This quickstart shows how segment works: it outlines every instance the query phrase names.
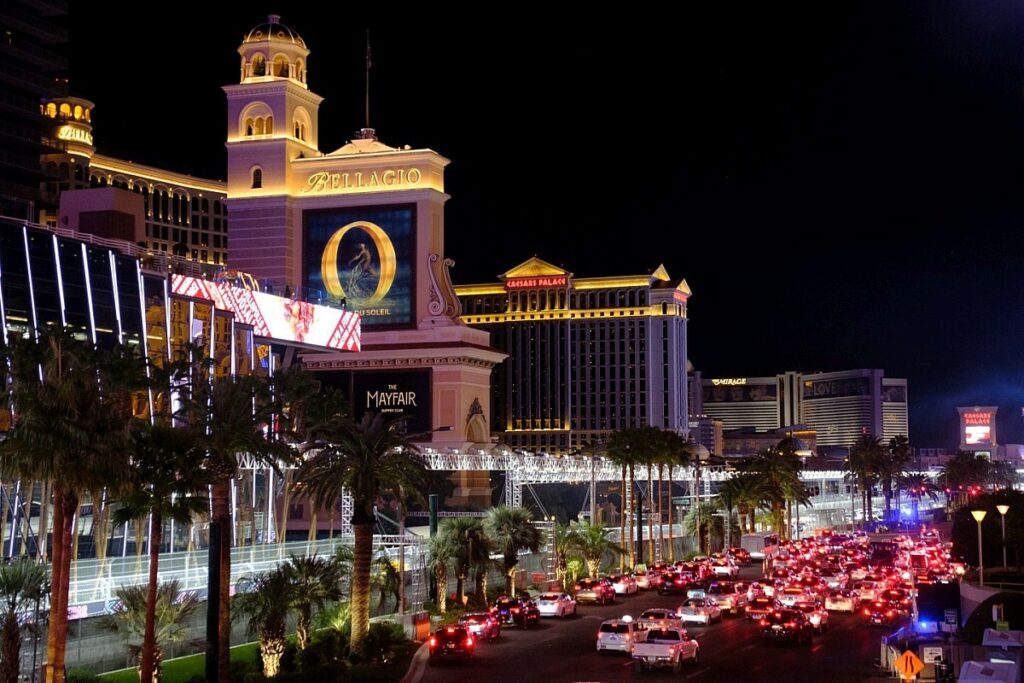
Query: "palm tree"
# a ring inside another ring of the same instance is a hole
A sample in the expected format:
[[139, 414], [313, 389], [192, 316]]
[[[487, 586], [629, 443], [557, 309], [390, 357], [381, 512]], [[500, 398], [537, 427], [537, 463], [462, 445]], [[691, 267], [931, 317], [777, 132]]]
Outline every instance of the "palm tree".
[[37, 604], [48, 592], [46, 566], [37, 564], [25, 557], [0, 566], [0, 598], [4, 607], [4, 616], [3, 623], [0, 627], [0, 683], [17, 683], [19, 675], [21, 636], [21, 626], [18, 619], [19, 612], [28, 611], [33, 603]]
[[533, 522], [532, 512], [525, 508], [516, 508], [508, 506], [499, 506], [489, 509], [484, 525], [486, 532], [503, 557], [503, 567], [505, 575], [505, 592], [510, 595], [513, 590], [513, 580], [518, 562], [518, 553], [522, 551], [537, 553], [544, 541], [543, 534]]
[[[150, 561], [140, 668], [141, 681], [156, 680], [156, 613], [158, 597], [158, 567], [165, 519], [187, 526], [197, 516], [205, 514], [208, 509], [208, 498], [198, 493], [205, 490], [210, 480], [202, 466], [204, 455], [196, 446], [189, 431], [140, 421], [135, 427], [131, 451], [134, 468], [126, 493], [119, 497], [120, 506], [113, 515], [113, 522], [118, 525], [135, 520], [150, 519], [149, 550]], [[141, 547], [141, 534], [138, 542]]]
[[[472, 570], [489, 567], [492, 544], [486, 533], [481, 519], [470, 517], [455, 517], [444, 520], [439, 533], [448, 547], [447, 552], [453, 560], [457, 583], [456, 592], [458, 607], [465, 605], [465, 583]], [[481, 598], [486, 601], [486, 595]]]
[[131, 392], [144, 383], [144, 360], [125, 346], [102, 351], [64, 331], [48, 329], [39, 332], [38, 339], [13, 337], [4, 350], [9, 379], [4, 387], [6, 404], [13, 406], [14, 425], [0, 446], [0, 476], [52, 482], [53, 530], [51, 617], [48, 633], [46, 683], [63, 683], [67, 627], [67, 605], [74, 526], [81, 493], [123, 481], [128, 464], [125, 455], [132, 421]]
[[698, 539], [707, 539], [706, 544], [702, 542], [697, 546], [706, 548], [708, 553], [712, 552], [712, 541], [715, 536], [724, 536], [722, 518], [714, 514], [717, 506], [710, 502], [701, 502], [690, 507], [683, 519], [682, 526], [684, 532]]
[[[155, 611], [153, 641], [155, 645], [153, 649], [154, 665], [152, 675], [149, 679], [142, 678], [140, 673], [140, 681], [148, 680], [155, 683], [161, 680], [161, 664], [168, 647], [185, 644], [200, 646], [202, 642], [191, 638], [188, 623], [201, 607], [201, 602], [193, 591], [181, 593], [179, 581], [174, 580], [158, 585]], [[120, 634], [128, 641], [129, 651], [133, 658], [141, 658], [149, 622], [149, 588], [141, 585], [120, 587], [114, 592], [120, 603], [104, 624], [107, 629]]]
[[313, 453], [300, 467], [296, 479], [304, 485], [311, 499], [319, 507], [332, 503], [344, 488], [353, 498], [354, 559], [351, 586], [352, 623], [351, 650], [358, 653], [369, 627], [370, 583], [374, 518], [373, 505], [378, 495], [386, 489], [415, 491], [425, 478], [425, 463], [418, 451], [406, 438], [404, 419], [387, 419], [381, 414], [366, 413], [360, 421], [335, 415], [326, 423], [314, 429], [314, 434], [326, 444]]
[[899, 483], [899, 487], [910, 493], [912, 508], [911, 516], [914, 521], [918, 521], [918, 508], [919, 502], [922, 497], [927, 497], [931, 500], [937, 500], [938, 495], [933, 482], [928, 476], [920, 474], [905, 474], [900, 477]]
[[717, 504], [726, 514], [727, 523], [724, 525], [725, 531], [724, 543], [725, 549], [732, 547], [731, 540], [731, 530], [733, 515], [733, 510], [736, 509], [744, 492], [742, 489], [743, 482], [734, 476], [723, 482], [719, 487], [716, 499]]
[[884, 451], [880, 437], [863, 435], [851, 447], [848, 466], [851, 473], [857, 481], [862, 491], [863, 501], [863, 510], [865, 521], [870, 522], [873, 518], [871, 494], [872, 488], [878, 477], [884, 457]]
[[233, 607], [234, 614], [240, 618], [247, 618], [247, 632], [257, 635], [263, 667], [263, 675], [267, 678], [276, 677], [280, 670], [280, 661], [286, 646], [286, 620], [292, 599], [291, 592], [295, 586], [286, 572], [280, 567], [273, 571], [245, 577], [239, 580]]
[[893, 437], [884, 451], [880, 463], [879, 473], [881, 478], [883, 493], [885, 499], [884, 518], [888, 521], [891, 517], [892, 508], [891, 503], [893, 496], [894, 488], [898, 499], [899, 486], [898, 481], [905, 468], [910, 462], [912, 458], [912, 450], [907, 436], [901, 434]]
[[695, 456], [695, 449], [676, 432], [666, 430], [663, 432], [662, 453], [661, 459], [667, 467], [669, 485], [668, 489], [669, 525], [668, 562], [675, 562], [674, 525], [675, 518], [673, 500], [674, 493], [674, 470], [675, 466], [688, 467]]
[[[613, 432], [608, 442], [608, 452], [613, 461], [627, 465], [629, 470], [629, 490], [635, 493], [635, 469], [637, 465], [647, 465], [649, 478], [651, 465], [663, 452], [663, 445], [662, 430], [655, 427], [643, 426], [641, 427], [630, 427]], [[634, 566], [636, 562], [636, 544], [630, 543], [630, 567]], [[630, 527], [627, 535], [632, 539], [633, 531]], [[636, 542], [642, 544], [643, 539], [639, 538]]]
[[745, 466], [746, 470], [760, 479], [763, 498], [770, 508], [773, 529], [788, 538], [788, 530], [784, 514], [786, 507], [798, 490], [802, 489], [802, 483], [799, 477], [801, 464], [799, 458], [790, 451], [782, 451], [776, 448], [770, 448], [762, 451]]
[[296, 643], [299, 650], [304, 650], [310, 641], [313, 607], [322, 610], [328, 602], [335, 602], [342, 599], [341, 583], [344, 573], [342, 564], [334, 560], [318, 556], [292, 556], [280, 567], [291, 583], [290, 591], [291, 607], [297, 612], [296, 635]]
[[443, 535], [438, 534], [428, 540], [427, 544], [426, 565], [427, 570], [431, 572], [435, 580], [436, 602], [438, 610], [443, 616], [446, 612], [447, 601], [448, 566], [452, 559], [451, 548]]
[[229, 683], [231, 619], [230, 600], [230, 564], [231, 528], [230, 487], [238, 472], [238, 457], [243, 454], [264, 465], [276, 468], [279, 462], [292, 459], [292, 452], [283, 439], [267, 438], [266, 425], [279, 423], [285, 418], [282, 410], [283, 396], [274, 394], [272, 381], [260, 375], [212, 378], [211, 359], [205, 359], [187, 375], [190, 383], [182, 388], [184, 409], [177, 417], [191, 433], [198, 446], [206, 455], [206, 468], [212, 476], [209, 563], [213, 589], [208, 597], [208, 609], [217, 611], [216, 630], [207, 628], [206, 676], [211, 682]]
[[572, 527], [572, 543], [574, 548], [578, 550], [586, 562], [589, 576], [594, 577], [598, 576], [602, 558], [608, 552], [621, 555], [626, 552], [624, 548], [612, 542], [608, 537], [610, 530], [602, 524], [592, 524], [588, 522], [573, 522]]
[[555, 571], [556, 579], [564, 589], [568, 570], [568, 561], [569, 555], [573, 548], [573, 533], [572, 528], [568, 525], [563, 525], [556, 522], [553, 529], [551, 542], [555, 556]]

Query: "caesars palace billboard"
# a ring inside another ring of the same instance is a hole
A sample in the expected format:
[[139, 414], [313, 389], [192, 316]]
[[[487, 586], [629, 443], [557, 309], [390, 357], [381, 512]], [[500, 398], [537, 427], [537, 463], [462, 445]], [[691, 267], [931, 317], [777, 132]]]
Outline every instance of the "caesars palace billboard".
[[361, 315], [363, 330], [408, 327], [414, 326], [414, 299], [416, 235], [416, 215], [415, 204], [341, 208], [304, 211], [303, 277], [307, 290], [314, 298], [318, 292], [321, 300], [334, 305], [342, 304]]

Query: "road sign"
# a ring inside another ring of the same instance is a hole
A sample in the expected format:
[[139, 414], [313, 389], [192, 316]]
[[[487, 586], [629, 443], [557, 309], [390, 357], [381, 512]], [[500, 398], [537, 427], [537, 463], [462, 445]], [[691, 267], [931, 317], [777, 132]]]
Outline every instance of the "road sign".
[[942, 647], [922, 647], [922, 658], [925, 664], [933, 664], [942, 660], [942, 654], [943, 650]]
[[913, 679], [924, 667], [924, 663], [911, 651], [907, 650], [897, 659], [895, 667], [896, 671], [906, 680]]
[[958, 614], [956, 609], [945, 609], [944, 612], [944, 623], [954, 625], [957, 623], [957, 618]]

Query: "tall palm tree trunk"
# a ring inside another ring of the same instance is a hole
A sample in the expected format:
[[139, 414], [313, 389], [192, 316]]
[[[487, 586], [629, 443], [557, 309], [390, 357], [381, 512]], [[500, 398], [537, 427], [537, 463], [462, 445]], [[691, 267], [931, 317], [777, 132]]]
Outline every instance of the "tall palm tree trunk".
[[64, 666], [67, 640], [68, 624], [67, 612], [70, 575], [72, 532], [78, 506], [78, 495], [70, 490], [63, 493], [61, 535], [63, 548], [61, 558], [61, 582], [59, 611], [55, 613], [51, 611], [51, 623], [55, 623], [56, 645], [55, 657], [52, 663], [55, 683], [65, 683], [65, 673]]
[[650, 510], [648, 514], [648, 551], [646, 559], [650, 562], [654, 559], [655, 553], [655, 542], [653, 520], [653, 515], [655, 507], [653, 501], [653, 493], [654, 495], [653, 482], [652, 465], [649, 461], [647, 464], [648, 484], [648, 492], [647, 499]]
[[[628, 508], [626, 496], [627, 476], [627, 467], [623, 463], [622, 468], [620, 495], [620, 545], [628, 550], [629, 546], [628, 539], [626, 532], [628, 513]], [[620, 554], [620, 572], [625, 570], [625, 554]]]
[[438, 564], [435, 570], [437, 605], [439, 613], [443, 615], [446, 613], [447, 601], [447, 585], [448, 581], [447, 568], [442, 564]]
[[219, 575], [217, 621], [217, 645], [216, 650], [217, 672], [217, 683], [230, 683], [230, 649], [231, 627], [230, 598], [230, 574], [231, 570], [230, 555], [232, 525], [230, 511], [230, 478], [219, 477], [212, 486], [212, 519], [219, 525], [220, 533], [218, 552], [217, 568]]
[[358, 653], [368, 631], [370, 602], [370, 575], [372, 559], [373, 523], [369, 515], [360, 515], [358, 520], [359, 511], [365, 508], [366, 504], [359, 504], [352, 521], [354, 537], [353, 571], [351, 583], [351, 629], [350, 650]]
[[50, 507], [49, 494], [50, 489], [48, 480], [42, 480], [40, 488], [39, 529], [37, 555], [40, 563], [46, 563], [48, 556], [48, 544], [49, 508]]
[[659, 463], [658, 468], [658, 491], [656, 500], [657, 502], [657, 515], [659, 523], [658, 527], [659, 535], [659, 541], [661, 549], [661, 557], [656, 559], [661, 559], [666, 556], [665, 548], [664, 529], [663, 504], [663, 497], [664, 465]]
[[[56, 664], [57, 660], [57, 646], [58, 616], [61, 612], [61, 600], [62, 592], [65, 596], [67, 592], [62, 590], [64, 580], [63, 573], [63, 562], [64, 548], [61, 535], [54, 533], [51, 576], [51, 617], [47, 637], [47, 648], [46, 683], [52, 683], [57, 680]], [[62, 529], [63, 525], [64, 495], [61, 487], [55, 486], [53, 495], [54, 505], [54, 529]], [[60, 666], [61, 672], [63, 678], [63, 666]]]
[[674, 492], [673, 465], [669, 464], [668, 469], [669, 488], [668, 489], [668, 506], [669, 514], [668, 518], [669, 530], [669, 538], [668, 557], [670, 563], [674, 563], [675, 559], [674, 532], [674, 520], [675, 516], [674, 511], [673, 496]]
[[154, 510], [152, 515], [149, 544], [149, 569], [143, 643], [142, 646], [140, 668], [140, 682], [147, 683], [157, 682], [155, 654], [156, 647], [155, 626], [155, 615], [157, 599], [159, 554], [162, 541], [162, 518], [159, 510]]
[[13, 610], [8, 610], [5, 616], [3, 624], [0, 630], [0, 641], [2, 641], [2, 649], [0, 649], [0, 683], [17, 683], [19, 674], [21, 629], [17, 619], [17, 613]]
[[[642, 543], [642, 539], [633, 540], [635, 525], [631, 523], [628, 527], [628, 535], [631, 541], [629, 548], [630, 556], [629, 568], [633, 568], [636, 564], [636, 547], [638, 543]], [[630, 494], [635, 494], [635, 465], [629, 464], [629, 490]], [[635, 503], [628, 506], [631, 510], [631, 522], [635, 522]]]

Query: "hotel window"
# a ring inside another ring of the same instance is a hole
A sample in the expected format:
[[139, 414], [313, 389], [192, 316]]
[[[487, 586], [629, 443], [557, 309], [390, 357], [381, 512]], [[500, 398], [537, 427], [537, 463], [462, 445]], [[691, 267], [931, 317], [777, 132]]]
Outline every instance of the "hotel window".
[[262, 170], [258, 167], [253, 170], [252, 175], [252, 179], [251, 188], [256, 189], [262, 188]]

